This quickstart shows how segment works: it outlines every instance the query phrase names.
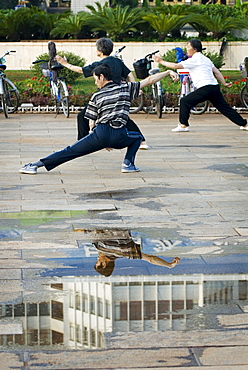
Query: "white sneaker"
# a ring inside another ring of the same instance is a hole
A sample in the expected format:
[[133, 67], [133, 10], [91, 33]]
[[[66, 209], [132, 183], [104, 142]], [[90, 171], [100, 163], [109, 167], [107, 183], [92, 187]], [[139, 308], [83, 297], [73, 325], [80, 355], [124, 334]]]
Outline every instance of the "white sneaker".
[[34, 165], [31, 164], [33, 163], [31, 163], [24, 165], [19, 171], [20, 173], [27, 174], [37, 174], [37, 169], [38, 167]]
[[144, 150], [148, 150], [149, 148], [149, 147], [146, 142], [142, 142], [140, 145], [139, 149]]
[[173, 132], [188, 132], [189, 131], [189, 127], [183, 127], [179, 124], [177, 127], [171, 130]]
[[243, 130], [247, 130], [248, 132], [248, 124], [244, 126], [240, 126], [240, 129]]

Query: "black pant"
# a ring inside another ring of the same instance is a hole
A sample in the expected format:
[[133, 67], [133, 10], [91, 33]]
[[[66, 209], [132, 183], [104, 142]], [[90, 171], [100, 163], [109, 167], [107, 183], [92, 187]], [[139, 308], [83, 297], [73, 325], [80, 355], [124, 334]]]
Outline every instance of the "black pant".
[[189, 121], [190, 111], [193, 107], [199, 103], [207, 100], [211, 102], [218, 110], [218, 111], [231, 120], [231, 121], [240, 126], [245, 126], [247, 123], [247, 121], [241, 117], [241, 115], [234, 110], [225, 100], [220, 90], [219, 85], [207, 85], [200, 88], [181, 98], [180, 103], [180, 110], [179, 119], [180, 123], [186, 126], [189, 126]]
[[128, 132], [126, 127], [118, 128], [113, 128], [107, 124], [98, 124], [94, 129], [92, 133], [83, 138], [72, 145], [67, 147], [60, 151], [54, 153], [40, 160], [44, 163], [46, 169], [49, 171], [58, 166], [66, 162], [79, 157], [87, 155], [105, 148], [110, 148], [121, 149], [127, 147], [127, 151], [124, 159], [133, 164], [135, 159], [136, 154], [141, 142], [141, 135], [136, 132]]
[[[79, 140], [88, 135], [90, 130], [89, 127], [89, 121], [86, 117], [85, 119], [85, 113], [87, 106], [86, 106], [78, 113], [77, 117], [78, 137], [77, 139]], [[129, 118], [128, 119], [126, 126], [127, 130], [129, 131], [136, 132], [140, 133], [142, 137], [142, 141], [145, 141], [145, 139], [137, 125], [136, 125], [134, 121]]]

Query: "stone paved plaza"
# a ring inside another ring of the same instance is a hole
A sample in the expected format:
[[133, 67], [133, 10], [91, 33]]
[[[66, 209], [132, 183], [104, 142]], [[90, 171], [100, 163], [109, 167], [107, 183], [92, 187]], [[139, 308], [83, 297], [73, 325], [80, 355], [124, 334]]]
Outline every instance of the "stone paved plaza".
[[[20, 174], [19, 170], [22, 165], [39, 159], [71, 144], [76, 140], [76, 114], [67, 119], [62, 115], [34, 113], [17, 113], [6, 118], [0, 115], [1, 145], [1, 167], [0, 314], [0, 369], [160, 369], [201, 368], [205, 370], [248, 369], [248, 184], [248, 131], [241, 130], [218, 113], [206, 113], [201, 116], [192, 116], [190, 131], [185, 133], [170, 132], [178, 124], [178, 114], [163, 114], [162, 119], [141, 113], [132, 116], [147, 139], [149, 150], [139, 150], [136, 162], [141, 171], [136, 173], [121, 173], [121, 164], [126, 150], [102, 151], [66, 163], [48, 173], [43, 167], [35, 176]], [[118, 260], [112, 277], [99, 276], [93, 269], [96, 254], [92, 249], [91, 241], [112, 235], [124, 237], [128, 232], [143, 245], [145, 253], [155, 254], [170, 262], [176, 255], [181, 258], [181, 263], [172, 270], [143, 261]], [[82, 302], [90, 288], [95, 300], [86, 310]], [[162, 304], [168, 304], [166, 311], [161, 310]], [[85, 316], [89, 307], [91, 315]]]

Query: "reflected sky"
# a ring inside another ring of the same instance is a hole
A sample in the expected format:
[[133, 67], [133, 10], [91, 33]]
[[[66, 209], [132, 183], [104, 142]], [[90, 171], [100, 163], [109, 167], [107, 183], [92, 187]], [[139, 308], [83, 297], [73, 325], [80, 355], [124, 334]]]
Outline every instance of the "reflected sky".
[[[248, 323], [241, 319], [242, 313], [248, 312], [248, 254], [225, 253], [225, 241], [212, 242], [195, 242], [151, 238], [137, 231], [121, 230], [81, 230], [77, 248], [48, 249], [39, 254], [33, 251], [15, 253], [16, 262], [13, 270], [16, 275], [1, 277], [0, 309], [0, 349], [20, 348], [60, 348], [77, 349], [106, 347], [106, 338], [117, 333], [139, 332], [182, 331], [232, 328], [239, 329], [247, 329]], [[110, 240], [132, 240], [141, 247], [142, 253], [156, 256], [170, 263], [179, 254], [182, 262], [172, 269], [140, 259], [116, 258], [114, 271], [111, 276], [106, 277], [96, 272], [94, 267], [100, 251], [95, 248], [96, 241], [105, 241]], [[24, 254], [26, 266], [19, 265], [19, 260], [23, 260]]]

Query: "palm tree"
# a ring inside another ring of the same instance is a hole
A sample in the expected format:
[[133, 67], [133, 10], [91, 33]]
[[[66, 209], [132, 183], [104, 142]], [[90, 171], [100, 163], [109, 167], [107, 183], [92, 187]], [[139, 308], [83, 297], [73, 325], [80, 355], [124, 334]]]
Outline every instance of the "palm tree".
[[248, 12], [248, 2], [246, 1], [247, 2], [242, 2], [242, 0], [236, 0], [235, 5], [235, 7], [239, 9], [242, 15], [246, 16], [247, 18]]
[[43, 11], [38, 14], [34, 15], [31, 19], [31, 23], [33, 27], [36, 27], [39, 33], [40, 40], [41, 39], [47, 39], [50, 37], [50, 33], [55, 26], [56, 22], [62, 18], [68, 16], [70, 11], [61, 13], [56, 13], [52, 14]]
[[186, 23], [185, 18], [183, 15], [178, 15], [174, 14], [172, 15], [168, 15], [164, 13], [149, 13], [145, 15], [144, 14], [143, 19], [147, 22], [148, 22], [153, 29], [158, 33], [158, 37], [159, 41], [163, 41], [165, 38], [172, 30], [182, 26]]
[[1, 13], [0, 22], [0, 37], [6, 40], [7, 41], [20, 41], [21, 38], [19, 32], [20, 26], [23, 22], [23, 20], [20, 16], [18, 12], [18, 11], [13, 10], [9, 10], [9, 11], [5, 13]]
[[122, 41], [125, 34], [129, 31], [137, 31], [135, 26], [143, 22], [142, 17], [142, 12], [140, 9], [136, 8], [131, 9], [129, 6], [122, 7], [118, 4], [115, 8], [111, 8], [107, 6], [106, 2], [102, 8], [100, 3], [96, 2], [97, 10], [92, 6], [86, 6], [91, 11], [90, 26], [93, 31], [105, 31], [109, 37], [113, 39], [113, 41]]
[[188, 23], [195, 27], [196, 24], [203, 28], [208, 32], [211, 32], [213, 39], [218, 39], [222, 38], [225, 34], [231, 30], [236, 29], [241, 30], [248, 27], [248, 20], [244, 18], [239, 18], [227, 17], [222, 14], [213, 15], [209, 14], [199, 15], [195, 15], [191, 14], [188, 19]]
[[84, 26], [86, 26], [88, 23], [89, 16], [88, 12], [81, 11], [75, 15], [69, 15], [68, 17], [62, 18], [55, 22], [55, 27], [51, 30], [50, 35], [53, 37], [58, 36], [58, 35], [63, 38], [66, 34], [72, 35], [74, 39], [77, 39]]

